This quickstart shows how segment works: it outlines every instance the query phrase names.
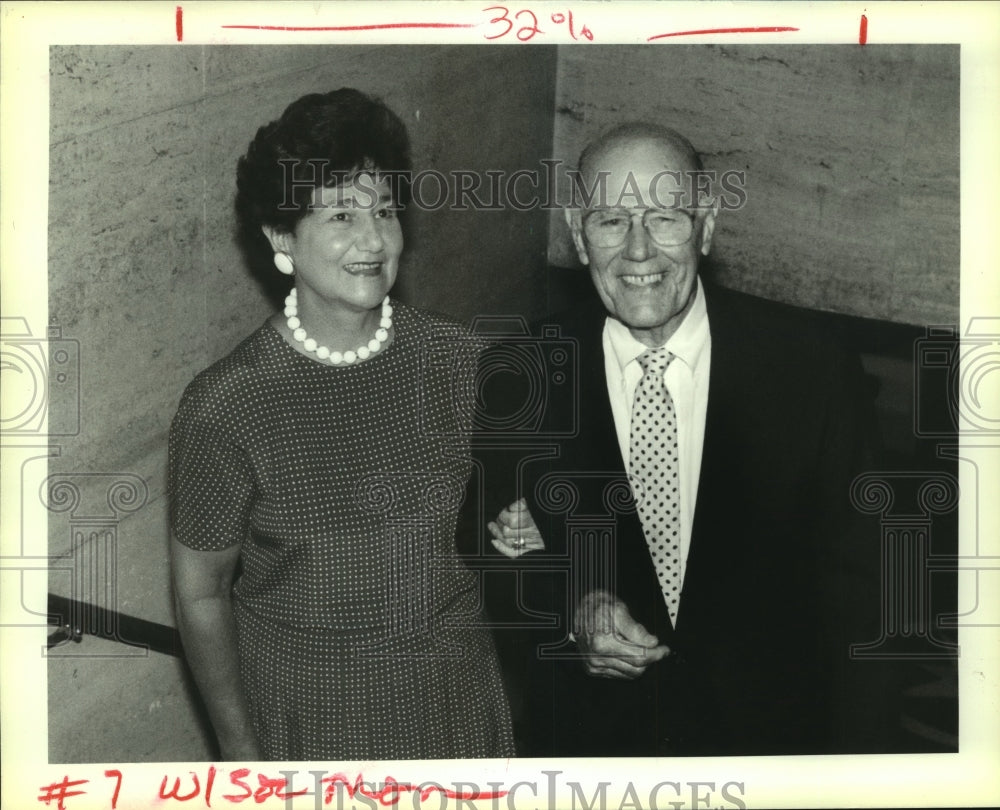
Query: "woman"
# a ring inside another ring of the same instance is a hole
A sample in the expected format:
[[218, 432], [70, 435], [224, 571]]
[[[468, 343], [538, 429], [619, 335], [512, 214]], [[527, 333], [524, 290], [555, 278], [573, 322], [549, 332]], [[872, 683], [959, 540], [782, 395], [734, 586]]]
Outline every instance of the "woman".
[[478, 626], [475, 578], [456, 557], [456, 513], [471, 468], [461, 402], [469, 376], [454, 373], [472, 363], [422, 363], [422, 349], [467, 352], [471, 343], [458, 326], [390, 299], [403, 243], [397, 211], [409, 166], [405, 126], [385, 105], [355, 90], [343, 89], [296, 100], [278, 120], [262, 127], [238, 166], [237, 208], [244, 230], [257, 233], [278, 269], [295, 282], [283, 309], [187, 387], [171, 429], [172, 558], [179, 630], [226, 760], [344, 760], [512, 756], [509, 713], [489, 632]]

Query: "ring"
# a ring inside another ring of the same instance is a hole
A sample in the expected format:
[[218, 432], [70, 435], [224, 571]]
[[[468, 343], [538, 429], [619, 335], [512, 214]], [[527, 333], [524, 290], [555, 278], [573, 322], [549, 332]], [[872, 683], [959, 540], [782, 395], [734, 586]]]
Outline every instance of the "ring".
[[522, 538], [519, 537], [513, 541], [512, 544], [515, 548], [524, 548], [526, 541]]

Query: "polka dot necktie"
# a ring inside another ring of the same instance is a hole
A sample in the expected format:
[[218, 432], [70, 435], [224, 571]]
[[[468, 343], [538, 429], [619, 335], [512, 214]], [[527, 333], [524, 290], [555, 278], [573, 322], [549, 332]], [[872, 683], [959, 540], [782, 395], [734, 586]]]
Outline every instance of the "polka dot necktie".
[[675, 356], [661, 347], [647, 350], [637, 358], [644, 372], [636, 389], [632, 413], [630, 444], [630, 478], [642, 527], [672, 622], [676, 623], [681, 585], [679, 467], [676, 417], [672, 399], [664, 383], [664, 372]]

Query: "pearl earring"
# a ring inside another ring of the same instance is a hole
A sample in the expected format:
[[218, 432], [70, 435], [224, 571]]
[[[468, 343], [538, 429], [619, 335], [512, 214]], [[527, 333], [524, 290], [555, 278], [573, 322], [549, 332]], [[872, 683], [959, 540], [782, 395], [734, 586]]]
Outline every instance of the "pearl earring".
[[280, 272], [286, 275], [294, 275], [294, 265], [292, 259], [287, 253], [281, 252], [276, 252], [274, 255], [273, 260], [276, 267]]

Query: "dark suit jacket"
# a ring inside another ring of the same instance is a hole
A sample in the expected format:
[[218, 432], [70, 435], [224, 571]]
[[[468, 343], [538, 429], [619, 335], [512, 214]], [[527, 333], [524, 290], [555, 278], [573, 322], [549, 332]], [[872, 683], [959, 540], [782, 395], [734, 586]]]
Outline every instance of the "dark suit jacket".
[[[487, 353], [480, 377], [484, 418], [476, 441], [478, 466], [466, 504], [481, 524], [521, 494], [526, 497], [548, 547], [512, 562], [496, 555], [482, 582], [511, 692], [522, 755], [779, 754], [891, 750], [891, 702], [885, 674], [871, 661], [851, 661], [847, 647], [879, 637], [879, 526], [857, 520], [848, 500], [851, 480], [866, 467], [873, 420], [858, 359], [840, 350], [804, 311], [720, 289], [706, 289], [712, 344], [708, 407], [697, 504], [677, 626], [672, 627], [628, 490], [607, 393], [601, 337], [605, 315], [599, 301], [547, 322], [544, 335], [533, 347], [519, 339]], [[567, 635], [576, 598], [595, 585], [610, 589], [626, 603], [633, 617], [671, 648], [671, 655], [633, 682], [587, 676]]]

